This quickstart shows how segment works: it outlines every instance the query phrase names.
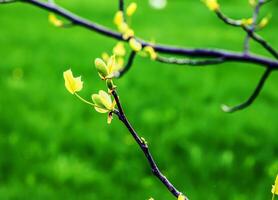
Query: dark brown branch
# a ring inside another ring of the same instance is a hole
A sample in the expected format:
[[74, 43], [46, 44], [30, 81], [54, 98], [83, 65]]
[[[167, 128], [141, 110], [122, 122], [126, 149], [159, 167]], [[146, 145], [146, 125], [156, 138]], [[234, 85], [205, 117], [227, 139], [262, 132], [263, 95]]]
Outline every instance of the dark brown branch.
[[[196, 57], [220, 57], [237, 62], [243, 62], [256, 64], [261, 66], [268, 67], [275, 69], [278, 69], [278, 62], [271, 59], [262, 57], [255, 55], [249, 55], [247, 56], [240, 53], [216, 49], [212, 50], [213, 49], [192, 49], [176, 47], [163, 45], [154, 45], [143, 40], [137, 39], [142, 43], [143, 47], [148, 45], [153, 46], [156, 51], [162, 53], [180, 55]], [[74, 24], [88, 29], [99, 33], [106, 36], [119, 40], [125, 41], [120, 33], [111, 30], [103, 26], [93, 23], [70, 12], [61, 7], [37, 0], [25, 0], [21, 2], [23, 2], [31, 4], [55, 13], [69, 20]]]
[[[129, 122], [125, 115], [124, 111], [121, 104], [118, 96], [115, 90], [114, 91], [113, 89], [112, 94], [116, 102], [119, 111], [114, 111], [114, 115], [115, 113], [118, 117], [123, 123], [129, 131], [137, 143], [144, 154], [151, 168], [152, 172], [167, 188], [176, 198], [181, 194], [166, 177], [162, 174], [157, 165], [155, 161], [152, 156], [147, 143], [143, 140], [141, 139], [132, 126]], [[186, 199], [187, 200], [188, 200], [187, 196]]]
[[118, 78], [122, 77], [124, 75], [128, 72], [132, 65], [135, 57], [136, 56], [136, 52], [134, 51], [132, 51], [129, 56], [128, 61], [124, 68], [117, 73], [116, 73], [115, 77]]
[[222, 105], [222, 110], [225, 112], [232, 113], [246, 108], [252, 104], [259, 95], [267, 79], [271, 73], [272, 70], [269, 68], [267, 68], [261, 78], [259, 82], [251, 96], [243, 103], [232, 107], [230, 107], [226, 105]]

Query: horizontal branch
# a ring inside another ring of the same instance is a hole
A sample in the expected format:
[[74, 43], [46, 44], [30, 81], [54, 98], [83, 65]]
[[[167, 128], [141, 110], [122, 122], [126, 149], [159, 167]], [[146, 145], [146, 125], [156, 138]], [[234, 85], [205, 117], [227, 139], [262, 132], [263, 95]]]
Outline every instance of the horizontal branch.
[[161, 56], [158, 56], [156, 60], [159, 62], [163, 63], [172, 64], [182, 65], [197, 66], [202, 66], [213, 65], [220, 64], [225, 62], [225, 59], [223, 58], [209, 58], [205, 60], [201, 60], [185, 59], [180, 59], [172, 57], [169, 58]]
[[[239, 53], [235, 52], [218, 49], [194, 49], [177, 47], [165, 45], [154, 45], [144, 40], [138, 39], [142, 44], [144, 46], [150, 45], [158, 52], [169, 54], [182, 55], [186, 56], [199, 57], [221, 57], [231, 61], [240, 62], [251, 63], [274, 69], [278, 69], [278, 61], [256, 55], [244, 55], [243, 53]], [[92, 22], [86, 19], [82, 18], [67, 10], [57, 5], [44, 2], [37, 0], [23, 0], [22, 2], [34, 5], [57, 14], [72, 22], [74, 24], [88, 29], [109, 37], [119, 40], [125, 41], [120, 33], [109, 29], [105, 27]]]

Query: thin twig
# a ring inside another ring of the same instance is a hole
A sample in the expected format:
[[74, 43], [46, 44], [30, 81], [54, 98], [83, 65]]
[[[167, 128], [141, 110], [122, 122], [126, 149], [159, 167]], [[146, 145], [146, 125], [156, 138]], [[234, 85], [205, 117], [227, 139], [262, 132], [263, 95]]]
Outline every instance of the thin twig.
[[122, 77], [124, 75], [128, 72], [132, 65], [135, 57], [136, 56], [136, 52], [135, 51], [131, 51], [130, 55], [129, 56], [128, 61], [124, 68], [115, 74], [115, 77], [118, 78]]
[[267, 68], [261, 78], [254, 91], [250, 97], [243, 103], [232, 107], [230, 107], [226, 105], [222, 105], [222, 109], [224, 112], [233, 113], [233, 112], [241, 110], [246, 108], [252, 104], [258, 96], [260, 93], [267, 79], [271, 73], [272, 70], [269, 68]]
[[[256, 27], [257, 22], [260, 9], [262, 6], [271, 1], [260, 0], [259, 1], [256, 6], [253, 13], [253, 22], [251, 26], [249, 27], [241, 24], [239, 20], [237, 20], [231, 19], [226, 16], [220, 11], [216, 12], [218, 17], [227, 24], [234, 26], [241, 27], [242, 27], [247, 34], [247, 35], [244, 42], [244, 54], [247, 55], [249, 54], [249, 46], [250, 38], [251, 38], [258, 43], [272, 55], [277, 59], [278, 59], [278, 52], [267, 42], [262, 37], [255, 33]], [[268, 68], [267, 68], [261, 78], [259, 82], [254, 91], [248, 99], [243, 103], [233, 107], [230, 107], [226, 105], [222, 105], [222, 110], [226, 112], [230, 112], [230, 113], [244, 109], [251, 105], [259, 95], [262, 89], [264, 84], [271, 73], [272, 69]]]
[[[115, 113], [118, 117], [123, 123], [129, 131], [134, 139], [136, 141], [140, 148], [143, 152], [151, 168], [152, 172], [167, 188], [176, 198], [181, 194], [166, 177], [166, 176], [162, 174], [157, 165], [149, 149], [148, 145], [146, 141], [141, 139], [137, 133], [129, 122], [125, 114], [119, 99], [117, 92], [114, 90], [113, 89], [112, 94], [116, 102], [119, 111], [114, 111], [114, 115]], [[185, 196], [186, 200], [188, 200], [187, 196], [186, 198]]]
[[271, 46], [267, 41], [262, 38], [262, 37], [246, 28], [245, 26], [244, 28], [246, 32], [247, 32], [250, 37], [260, 44], [269, 52], [277, 59], [278, 59], [278, 52], [272, 47]]
[[220, 19], [225, 23], [229, 25], [237, 27], [241, 27], [242, 26], [242, 22], [241, 20], [237, 20], [230, 18], [225, 15], [224, 14], [224, 13], [219, 10], [218, 11], [217, 9], [216, 14], [218, 17]]
[[[250, 31], [253, 32], [256, 30], [256, 25], [257, 23], [260, 10], [260, 8], [267, 2], [264, 0], [259, 0], [257, 4], [254, 9], [253, 14], [253, 22], [250, 28]], [[245, 38], [244, 45], [244, 53], [249, 53], [250, 43], [250, 36], [248, 33]]]
[[[278, 59], [278, 52], [267, 42], [260, 36], [258, 34], [254, 33], [255, 32], [248, 27], [243, 25], [242, 26], [241, 20], [235, 20], [228, 17], [224, 15], [221, 11], [217, 11], [216, 13], [219, 18], [224, 22], [227, 24], [238, 27], [242, 27], [246, 32], [249, 36], [250, 37], [260, 44], [261, 44], [262, 48], [263, 47], [277, 59]], [[246, 55], [245, 53], [244, 55]]]

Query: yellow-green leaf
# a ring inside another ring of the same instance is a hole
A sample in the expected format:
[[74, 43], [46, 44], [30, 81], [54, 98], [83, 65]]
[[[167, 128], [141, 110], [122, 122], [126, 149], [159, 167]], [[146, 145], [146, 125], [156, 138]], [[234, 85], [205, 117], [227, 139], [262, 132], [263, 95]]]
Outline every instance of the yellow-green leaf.
[[108, 53], [107, 52], [103, 52], [101, 56], [103, 60], [103, 61], [107, 62], [108, 61], [110, 57]]
[[106, 79], [105, 78], [108, 74], [109, 73], [107, 67], [107, 66], [103, 60], [99, 58], [95, 59], [95, 65], [97, 70], [99, 74], [102, 79]]
[[272, 187], [272, 191], [271, 191], [274, 195], [278, 195], [278, 174], [276, 177], [275, 183]]
[[129, 40], [129, 44], [132, 49], [137, 52], [139, 52], [142, 48], [142, 47], [141, 43], [136, 40], [137, 39], [132, 38]]
[[181, 193], [178, 197], [178, 200], [185, 200], [186, 199], [184, 195], [182, 194]]
[[260, 22], [258, 26], [261, 30], [263, 28], [266, 27], [270, 20], [271, 16], [269, 15], [265, 17], [260, 21]]
[[95, 105], [96, 105], [95, 107], [96, 111], [101, 113], [105, 113], [113, 111], [115, 107], [115, 103], [113, 101], [112, 103], [111, 96], [109, 94], [102, 90], [100, 90], [98, 94], [94, 94], [92, 95], [92, 99]]
[[135, 34], [133, 29], [129, 28], [124, 32], [123, 33], [123, 39], [127, 40], [128, 39], [134, 36], [134, 34]]
[[114, 17], [114, 22], [116, 26], [120, 26], [124, 21], [124, 16], [122, 11], [117, 11]]
[[206, 5], [211, 11], [218, 11], [220, 8], [220, 6], [217, 0], [203, 0], [203, 1]]
[[157, 54], [154, 49], [154, 48], [150, 46], [145, 46], [147, 47], [144, 47], [143, 51], [147, 53], [153, 61], [154, 60], [157, 58]]
[[115, 55], [114, 55], [110, 57], [107, 63], [107, 65], [108, 75], [113, 76], [113, 74], [115, 71], [116, 64], [116, 60]]
[[118, 42], [114, 48], [113, 49], [113, 54], [117, 56], [121, 56], [121, 57], [125, 56], [126, 52], [124, 45], [124, 43], [122, 42]]
[[83, 82], [81, 80], [81, 76], [79, 77], [74, 78], [72, 72], [69, 68], [69, 70], [65, 71], [63, 74], [65, 82], [65, 86], [68, 91], [72, 94], [76, 93], [74, 92], [79, 92], [83, 87]]
[[244, 26], [248, 26], [253, 24], [253, 18], [249, 18], [247, 19], [243, 19], [241, 20], [241, 24]]
[[132, 2], [127, 8], [126, 12], [127, 16], [131, 16], [136, 12], [137, 8], [137, 4], [134, 2]]
[[249, 4], [253, 7], [255, 7], [257, 4], [257, 0], [249, 0]]
[[63, 22], [57, 18], [55, 14], [51, 13], [50, 13], [48, 17], [50, 23], [57, 27], [59, 27], [63, 26]]

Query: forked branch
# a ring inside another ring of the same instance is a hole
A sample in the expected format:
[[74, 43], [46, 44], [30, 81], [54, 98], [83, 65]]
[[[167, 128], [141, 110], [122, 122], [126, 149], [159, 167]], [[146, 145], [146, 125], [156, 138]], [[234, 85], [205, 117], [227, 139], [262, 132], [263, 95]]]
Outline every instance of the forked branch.
[[[174, 55], [179, 55], [192, 57], [205, 58], [209, 57], [216, 58], [223, 58], [230, 61], [237, 62], [251, 63], [256, 65], [265, 67], [269, 67], [275, 70], [278, 70], [278, 61], [261, 56], [252, 54], [248, 55], [245, 55], [241, 52], [237, 52], [229, 51], [221, 49], [214, 49], [198, 48], [194, 49], [186, 48], [155, 44], [155, 45], [139, 38], [136, 39], [144, 46], [152, 46], [157, 52]], [[83, 27], [90, 30], [94, 31], [108, 37], [123, 41], [127, 41], [119, 32], [115, 31], [101, 25], [94, 23], [75, 14], [61, 7], [56, 4], [51, 4], [47, 2], [43, 2], [38, 0], [21, 0], [21, 2], [33, 5], [52, 12], [57, 14], [62, 17], [70, 21], [74, 25]]]

